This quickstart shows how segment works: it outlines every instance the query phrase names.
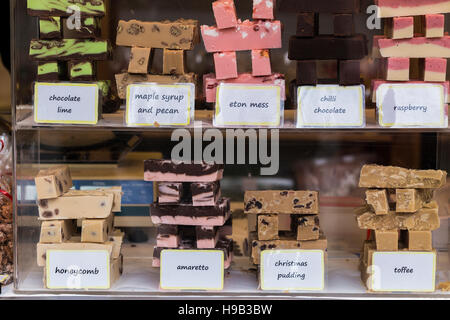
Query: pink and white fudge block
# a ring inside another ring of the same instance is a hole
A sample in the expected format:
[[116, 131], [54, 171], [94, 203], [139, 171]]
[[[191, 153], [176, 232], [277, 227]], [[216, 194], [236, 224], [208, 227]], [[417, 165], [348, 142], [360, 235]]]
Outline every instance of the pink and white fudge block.
[[443, 82], [446, 80], [447, 64], [447, 59], [443, 58], [426, 58], [424, 64], [424, 81], [435, 82]]
[[252, 75], [255, 76], [267, 76], [272, 74], [269, 50], [252, 50], [251, 54], [252, 56]]
[[253, 19], [258, 19], [273, 20], [274, 18], [274, 12], [275, 0], [253, 0], [253, 16], [252, 14]]
[[376, 0], [375, 3], [378, 7], [378, 18], [384, 18], [402, 16], [419, 16], [427, 14], [446, 13], [450, 13], [450, 0]]
[[399, 39], [412, 38], [414, 35], [414, 19], [411, 15], [410, 17], [394, 17], [392, 23], [392, 27], [390, 31], [391, 33], [391, 38], [394, 39]]
[[439, 57], [450, 58], [450, 36], [446, 36], [439, 38], [434, 38], [416, 37], [409, 39], [378, 39], [381, 55], [384, 57], [401, 57], [418, 58]]
[[219, 29], [233, 28], [236, 27], [238, 22], [237, 19], [236, 11], [235, 7], [234, 0], [219, 0], [212, 3], [212, 6], [218, 30]]
[[274, 85], [280, 86], [281, 96], [284, 101], [286, 99], [285, 92], [285, 78], [283, 74], [275, 73], [269, 76], [258, 77], [254, 77], [252, 74], [248, 73], [239, 74], [238, 78], [226, 80], [218, 80], [215, 75], [210, 73], [203, 76], [204, 95], [207, 103], [214, 103], [216, 100], [216, 94], [217, 88], [220, 83], [240, 83]]
[[444, 32], [445, 16], [442, 14], [428, 14], [430, 15], [425, 15], [425, 37], [428, 38], [437, 38], [442, 37], [444, 36]]
[[233, 51], [229, 52], [222, 52], [214, 53], [214, 58], [216, 78], [220, 80], [231, 79], [238, 77], [237, 67], [236, 52]]
[[388, 58], [386, 62], [386, 69], [387, 74], [386, 79], [389, 81], [409, 81], [410, 71], [410, 59], [408, 58]]
[[281, 48], [282, 44], [281, 39], [281, 21], [252, 21], [246, 20], [239, 23], [236, 28], [220, 29], [214, 26], [201, 25], [201, 31], [204, 44], [207, 52], [243, 51], [261, 49], [270, 49]]

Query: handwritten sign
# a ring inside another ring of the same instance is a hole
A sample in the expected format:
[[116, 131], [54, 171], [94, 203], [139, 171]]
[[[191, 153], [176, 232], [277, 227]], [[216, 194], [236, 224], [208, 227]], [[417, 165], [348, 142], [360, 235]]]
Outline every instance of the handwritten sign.
[[47, 83], [35, 82], [34, 97], [34, 119], [36, 123], [63, 124], [97, 124], [99, 117], [99, 88], [97, 84], [53, 83]]
[[280, 87], [276, 86], [237, 84], [220, 84], [217, 89], [217, 93], [215, 110], [214, 125], [219, 127], [224, 126], [249, 126], [272, 127], [277, 127], [281, 125], [282, 117], [282, 104]]
[[376, 93], [378, 121], [381, 126], [386, 127], [423, 127], [444, 128], [448, 126], [448, 119], [446, 109], [446, 100], [444, 88], [441, 84], [426, 83], [424, 84], [405, 83], [403, 84], [383, 84], [379, 86]]
[[224, 268], [224, 253], [220, 250], [164, 250], [161, 252], [160, 287], [163, 289], [174, 289], [179, 290], [183, 289], [192, 290], [223, 290]]
[[406, 291], [429, 292], [433, 292], [435, 288], [436, 256], [436, 252], [373, 252], [372, 266], [369, 266], [369, 271], [371, 275], [369, 278], [370, 286], [373, 291], [380, 291], [399, 292]]
[[150, 84], [135, 84], [127, 86], [127, 99], [126, 122], [128, 126], [152, 126], [156, 127], [163, 126], [187, 126], [191, 124], [191, 119], [193, 119], [195, 110], [195, 85], [191, 83], [166, 85], [148, 83]]
[[325, 272], [324, 265], [324, 251], [320, 250], [266, 250], [261, 252], [261, 290], [324, 290], [324, 276]]
[[110, 256], [108, 250], [47, 250], [46, 255], [46, 286], [50, 289], [110, 289]]
[[365, 127], [365, 113], [364, 86], [317, 85], [319, 86], [298, 86], [297, 99], [298, 106], [297, 111], [297, 128], [308, 127], [323, 127], [327, 128], [340, 127]]

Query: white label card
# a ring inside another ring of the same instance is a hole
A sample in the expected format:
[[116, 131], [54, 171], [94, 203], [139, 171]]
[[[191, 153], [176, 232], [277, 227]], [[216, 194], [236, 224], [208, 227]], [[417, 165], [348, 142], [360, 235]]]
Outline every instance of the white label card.
[[280, 126], [282, 117], [282, 111], [281, 91], [280, 86], [239, 84], [225, 84], [223, 83], [218, 86], [217, 91], [214, 122], [214, 126], [253, 126], [276, 127]]
[[34, 119], [36, 123], [74, 124], [97, 124], [99, 116], [98, 107], [99, 109], [99, 88], [97, 84], [55, 83], [46, 83], [36, 82], [34, 89]]
[[171, 289], [180, 290], [184, 289], [191, 290], [222, 290], [224, 278], [224, 252], [220, 250], [174, 250], [168, 249], [161, 252], [160, 260], [160, 287], [163, 289]]
[[52, 289], [110, 289], [110, 256], [108, 250], [47, 250], [46, 255], [46, 280], [47, 288]]
[[319, 85], [317, 86], [298, 86], [297, 101], [298, 105], [297, 112], [297, 128], [308, 127], [315, 127], [319, 128], [324, 127], [328, 128], [337, 127], [365, 127], [365, 89], [363, 85], [353, 86], [325, 85]]
[[261, 287], [262, 290], [292, 290], [296, 291], [309, 290], [324, 290], [324, 276], [325, 272], [324, 261], [324, 250], [265, 250], [261, 252], [261, 267], [260, 271]]
[[195, 85], [191, 83], [163, 85], [164, 84], [149, 83], [147, 84], [135, 84], [127, 86], [127, 100], [126, 121], [127, 125], [134, 126], [152, 126], [156, 127], [163, 126], [187, 126], [191, 124], [191, 120], [194, 116], [195, 108]]
[[444, 87], [439, 84], [428, 83], [424, 84], [418, 84], [411, 83], [407, 84], [383, 84], [378, 87], [376, 94], [378, 118], [380, 126], [387, 127], [431, 127], [440, 128], [448, 126], [448, 118], [446, 114], [446, 100]]
[[436, 252], [374, 252], [373, 257], [372, 274], [369, 278], [373, 291], [407, 291], [430, 292], [436, 291], [435, 290]]

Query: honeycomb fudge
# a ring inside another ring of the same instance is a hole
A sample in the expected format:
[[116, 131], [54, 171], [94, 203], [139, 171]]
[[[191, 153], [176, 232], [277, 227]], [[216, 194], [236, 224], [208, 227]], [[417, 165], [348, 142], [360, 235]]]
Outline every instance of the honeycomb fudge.
[[387, 190], [385, 189], [368, 189], [370, 190], [366, 190], [366, 199], [367, 203], [373, 210], [377, 215], [384, 215], [389, 213], [389, 206]]
[[113, 196], [113, 203], [112, 212], [121, 212], [121, 201], [123, 193], [122, 191], [122, 187], [120, 186], [113, 186], [115, 187], [100, 188], [95, 190], [112, 194]]
[[101, 219], [83, 219], [82, 224], [81, 238], [81, 242], [87, 242], [102, 243], [108, 241], [108, 236], [113, 230], [114, 218], [114, 214], [110, 214], [109, 218]]
[[62, 195], [68, 191], [72, 186], [72, 180], [68, 166], [59, 166], [44, 170], [39, 171], [39, 172], [35, 178], [35, 181], [37, 196], [38, 199], [50, 199], [58, 197]]
[[76, 228], [73, 220], [55, 220], [51, 221], [43, 221], [41, 225], [40, 242], [43, 243], [61, 243], [66, 241], [70, 239]]
[[43, 199], [38, 201], [39, 218], [42, 220], [94, 218], [106, 218], [111, 214], [112, 210], [114, 196], [110, 193], [95, 190], [89, 191], [71, 190], [59, 197], [52, 199]]
[[246, 191], [244, 197], [244, 207], [246, 213], [269, 214], [318, 214], [319, 210], [318, 193], [315, 191], [293, 191], [285, 190], [283, 191]]
[[445, 171], [437, 170], [414, 170], [391, 166], [368, 165], [364, 165], [361, 171], [359, 187], [370, 188], [439, 188], [445, 185], [447, 173]]

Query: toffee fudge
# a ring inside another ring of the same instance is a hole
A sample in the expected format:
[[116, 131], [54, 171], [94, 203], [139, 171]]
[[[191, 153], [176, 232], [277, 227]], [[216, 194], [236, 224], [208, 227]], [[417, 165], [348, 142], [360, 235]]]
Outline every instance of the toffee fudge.
[[220, 181], [223, 175], [223, 165], [200, 163], [177, 163], [167, 160], [145, 160], [144, 165], [144, 181], [156, 181], [158, 193], [157, 202], [150, 205], [150, 215], [152, 221], [157, 227], [156, 245], [154, 249], [152, 267], [160, 267], [160, 252], [165, 249], [195, 249], [199, 250], [208, 249], [224, 250], [225, 255], [224, 268], [229, 268], [232, 256], [232, 241], [226, 237], [231, 235], [231, 220], [230, 200], [226, 198], [221, 198]]
[[[37, 203], [41, 225], [40, 240], [37, 246], [37, 263], [41, 268], [46, 266], [46, 250], [107, 250], [110, 256], [111, 272], [114, 281], [121, 273], [117, 268], [122, 269], [121, 249], [124, 237], [124, 233], [114, 227], [114, 212], [121, 212], [122, 187], [101, 188], [94, 190], [72, 190], [72, 179], [68, 166], [56, 166], [39, 172], [35, 178], [38, 199]], [[81, 225], [81, 234], [77, 232], [77, 220]]]
[[437, 202], [433, 200], [434, 190], [446, 185], [447, 172], [440, 170], [414, 170], [398, 167], [374, 165], [364, 165], [361, 170], [359, 187], [371, 188], [366, 191], [366, 205], [355, 209], [356, 219], [359, 229], [370, 230], [370, 235], [374, 236], [373, 240], [368, 239], [364, 244], [360, 260], [361, 279], [371, 291], [371, 284], [367, 282], [374, 252], [419, 251], [433, 251], [432, 242], [432, 231], [440, 228], [439, 208]]

